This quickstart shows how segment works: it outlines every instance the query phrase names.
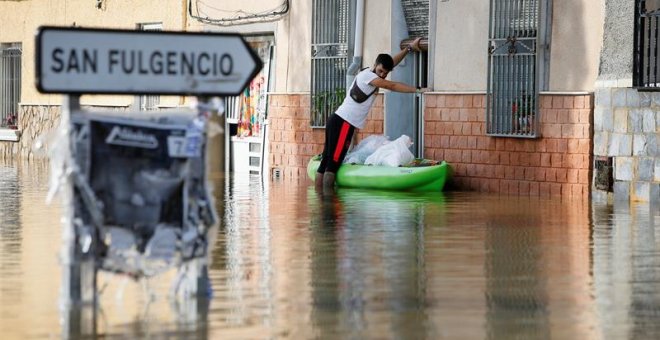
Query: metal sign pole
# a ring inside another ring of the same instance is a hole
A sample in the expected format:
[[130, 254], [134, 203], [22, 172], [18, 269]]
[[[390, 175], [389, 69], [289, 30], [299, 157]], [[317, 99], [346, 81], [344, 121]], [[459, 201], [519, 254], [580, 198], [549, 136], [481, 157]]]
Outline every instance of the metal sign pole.
[[[63, 267], [61, 297], [65, 321], [63, 332], [67, 338], [82, 334], [96, 334], [97, 270], [121, 271], [139, 276], [156, 275], [162, 268], [156, 264], [176, 260], [177, 244], [182, 245], [178, 253], [185, 261], [180, 266], [180, 294], [208, 297], [210, 290], [208, 274], [209, 250], [215, 237], [211, 233], [218, 221], [213, 200], [207, 187], [208, 121], [220, 108], [207, 96], [234, 96], [240, 94], [263, 67], [260, 59], [238, 33], [164, 32], [41, 26], [36, 37], [36, 87], [42, 93], [65, 93], [59, 128], [51, 149], [51, 185], [49, 200], [57, 193], [61, 194], [63, 208], [61, 261]], [[198, 116], [185, 123], [176, 118], [162, 124], [144, 119], [111, 119], [80, 109], [81, 94], [199, 95]], [[122, 261], [124, 251], [138, 243], [144, 240], [145, 248], [139, 250], [139, 257], [151, 261], [150, 265], [133, 266]], [[140, 67], [130, 70], [120, 67], [120, 59], [133, 53], [140, 56]], [[120, 176], [111, 167], [91, 166], [97, 156], [101, 163], [120, 162]], [[130, 156], [162, 161], [156, 165], [129, 161]], [[157, 228], [152, 234], [134, 231], [131, 226], [145, 226]], [[184, 204], [182, 209], [172, 208], [180, 201]], [[163, 200], [172, 200], [171, 204], [164, 207]], [[108, 221], [118, 225], [105, 227]], [[219, 123], [224, 124], [224, 117], [219, 116]], [[225, 168], [226, 160], [222, 159], [221, 168]], [[77, 115], [86, 115], [79, 122]]]
[[93, 258], [83, 259], [81, 246], [84, 242], [84, 235], [80, 235], [74, 219], [74, 177], [77, 171], [77, 165], [75, 161], [75, 150], [72, 115], [80, 110], [80, 99], [78, 95], [65, 95], [63, 101], [60, 126], [58, 130], [59, 144], [54, 146], [59, 154], [58, 162], [53, 162], [52, 166], [57, 167], [58, 178], [63, 210], [62, 225], [62, 242], [61, 257], [62, 267], [61, 306], [64, 312], [64, 322], [62, 332], [64, 338], [76, 338], [83, 334], [96, 334], [96, 283], [97, 271]]
[[63, 226], [63, 241], [62, 260], [64, 267], [63, 283], [62, 287], [65, 291], [64, 295], [72, 304], [83, 303], [95, 303], [96, 270], [93, 260], [83, 260], [81, 245], [92, 240], [83, 240], [89, 235], [79, 235], [74, 218], [73, 200], [74, 182], [73, 177], [78, 174], [78, 166], [75, 160], [75, 145], [72, 139], [76, 137], [73, 131], [72, 114], [80, 110], [80, 97], [76, 95], [66, 95], [62, 106], [60, 136], [61, 145], [60, 162], [60, 187], [64, 209], [62, 222]]

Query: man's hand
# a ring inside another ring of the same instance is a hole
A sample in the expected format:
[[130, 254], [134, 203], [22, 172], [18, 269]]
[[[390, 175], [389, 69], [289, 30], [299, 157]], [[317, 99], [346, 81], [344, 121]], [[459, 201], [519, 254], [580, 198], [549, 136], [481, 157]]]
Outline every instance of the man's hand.
[[417, 90], [416, 93], [421, 93], [430, 92], [433, 90], [430, 88], [421, 88]]
[[420, 45], [421, 37], [418, 37], [409, 45], [412, 49], [419, 52], [420, 51], [421, 51]]

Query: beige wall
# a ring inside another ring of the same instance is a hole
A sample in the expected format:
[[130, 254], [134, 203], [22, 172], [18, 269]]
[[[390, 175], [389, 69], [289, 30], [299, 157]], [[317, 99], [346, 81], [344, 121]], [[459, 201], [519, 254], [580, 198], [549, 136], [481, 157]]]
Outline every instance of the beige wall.
[[[205, 0], [203, 1], [193, 2], [193, 16], [198, 14], [203, 17], [227, 19], [232, 18], [243, 17], [251, 13], [262, 13], [266, 11], [280, 10], [279, 6], [283, 3], [283, 0], [238, 0]], [[291, 1], [290, 3], [297, 2], [295, 1]]]
[[489, 9], [489, 1], [481, 0], [465, 0], [461, 1], [437, 2], [437, 17], [435, 47], [434, 86], [436, 91], [485, 91], [487, 84], [487, 52]]
[[399, 52], [391, 50], [391, 1], [377, 0], [365, 0], [364, 30], [363, 39], [363, 55], [362, 67], [368, 67], [372, 66], [378, 54], [383, 53], [388, 53]]
[[[97, 9], [93, 0], [28, 0], [24, 1], [0, 1], [0, 42], [23, 42], [23, 71], [22, 104], [60, 104], [61, 96], [39, 94], [34, 85], [34, 33], [39, 25], [51, 25], [124, 28], [133, 29], [139, 23], [162, 22], [165, 30], [203, 30], [204, 26], [187, 17], [186, 0], [152, 0], [138, 1], [122, 0], [104, 1], [103, 9]], [[487, 78], [487, 52], [489, 2], [481, 0], [437, 2], [437, 26], [435, 38], [434, 75], [435, 91], [485, 91]], [[603, 6], [599, 0], [555, 0], [554, 4], [550, 78], [550, 91], [592, 91], [595, 82], [602, 39]], [[310, 92], [310, 58], [312, 1], [291, 1], [289, 13], [273, 24], [276, 43], [275, 92]], [[391, 52], [391, 1], [377, 0], [365, 0], [363, 67], [370, 66], [378, 53]], [[131, 105], [133, 96], [83, 96], [83, 104], [110, 105]], [[251, 6], [263, 7], [263, 2], [254, 0], [238, 1], [211, 1], [206, 3], [218, 8], [231, 8], [237, 6], [247, 10]], [[180, 97], [163, 97], [160, 102], [166, 106], [175, 106], [181, 103]], [[273, 8], [280, 0], [268, 0], [267, 4]]]
[[601, 0], [555, 0], [553, 7], [553, 19], [549, 91], [593, 91], [598, 73], [600, 54], [603, 39], [604, 5]]
[[311, 53], [311, 27], [312, 5], [312, 1], [291, 1], [291, 7], [288, 15], [283, 19], [278, 22], [277, 31], [275, 38], [276, 44], [276, 72], [275, 76], [276, 82], [276, 92], [308, 92], [310, 87]]
[[[2, 26], [0, 33], [0, 43], [21, 42], [23, 52], [22, 57], [22, 85], [21, 104], [59, 105], [62, 100], [60, 95], [43, 95], [38, 92], [34, 84], [34, 54], [35, 48], [34, 37], [38, 27], [44, 25], [113, 28], [134, 29], [140, 23], [163, 23], [163, 30], [182, 30], [185, 24], [187, 10], [185, 0], [145, 0], [141, 1], [123, 0], [104, 1], [101, 9], [96, 9], [96, 1], [86, 0], [27, 0], [19, 2], [7, 1], [0, 1], [0, 22]], [[134, 101], [132, 96], [85, 96], [81, 99], [83, 104], [104, 105], [129, 105]], [[166, 105], [177, 105], [180, 97], [163, 97], [160, 103]]]
[[[435, 91], [485, 91], [487, 86], [487, 51], [489, 2], [481, 0], [437, 2], [437, 26], [435, 44], [435, 67], [434, 71]], [[599, 56], [602, 43], [604, 6], [600, 0], [554, 0], [553, 15], [549, 91], [593, 91], [598, 71]], [[471, 13], [468, 17], [464, 13]]]

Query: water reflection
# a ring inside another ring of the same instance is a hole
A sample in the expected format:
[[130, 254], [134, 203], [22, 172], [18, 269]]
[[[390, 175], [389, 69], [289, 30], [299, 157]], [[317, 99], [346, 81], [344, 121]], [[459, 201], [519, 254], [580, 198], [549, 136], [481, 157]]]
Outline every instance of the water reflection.
[[[10, 299], [20, 298], [23, 294], [23, 286], [14, 284], [13, 280], [8, 280], [2, 279], [11, 277], [18, 281], [22, 275], [22, 270], [20, 262], [20, 256], [22, 249], [22, 239], [20, 219], [20, 193], [18, 179], [18, 169], [14, 166], [8, 166], [0, 164], [0, 305], [4, 305]], [[17, 318], [16, 314], [2, 310], [0, 318], [8, 320], [5, 322], [14, 322]]]
[[98, 285], [103, 288], [98, 309], [58, 310], [60, 267], [56, 256], [60, 248], [59, 208], [43, 204], [47, 188], [47, 167], [3, 164], [0, 169], [0, 334], [7, 339], [63, 337], [248, 338], [512, 338], [631, 339], [660, 337], [660, 274], [659, 209], [646, 205], [594, 204], [590, 202], [471, 193], [415, 194], [339, 189], [334, 196], [318, 194], [307, 181], [277, 181], [263, 184], [255, 177], [213, 177], [217, 209], [224, 215], [213, 251], [210, 272], [213, 294], [210, 300], [171, 300], [167, 298], [174, 272], [149, 280], [148, 289], [141, 283], [102, 273]]
[[[57, 329], [58, 313], [57, 308], [58, 282], [43, 278], [59, 277], [56, 256], [58, 241], [53, 242], [52, 236], [60, 237], [56, 230], [53, 236], [52, 224], [57, 223], [58, 209], [44, 205], [45, 190], [47, 186], [48, 164], [36, 162], [32, 163], [22, 162], [0, 162], [0, 333], [4, 339], [26, 338], [28, 334], [44, 333], [49, 329]], [[39, 323], [32, 321], [42, 315], [47, 315], [51, 317], [41, 319]]]
[[594, 274], [596, 303], [603, 320], [601, 327], [603, 333], [615, 338], [657, 338], [660, 333], [660, 265], [660, 243], [657, 236], [660, 231], [660, 208], [642, 204], [629, 205], [617, 202], [612, 206], [597, 206], [593, 208], [595, 219], [593, 240], [594, 246]]
[[308, 192], [311, 220], [310, 246], [313, 250], [310, 263], [313, 304], [312, 319], [321, 337], [349, 337], [361, 338], [369, 336], [422, 337], [428, 332], [426, 311], [426, 283], [424, 269], [424, 228], [425, 210], [429, 204], [440, 210], [445, 197], [440, 193], [428, 194], [418, 194], [340, 189], [334, 194], [319, 193], [310, 188]]

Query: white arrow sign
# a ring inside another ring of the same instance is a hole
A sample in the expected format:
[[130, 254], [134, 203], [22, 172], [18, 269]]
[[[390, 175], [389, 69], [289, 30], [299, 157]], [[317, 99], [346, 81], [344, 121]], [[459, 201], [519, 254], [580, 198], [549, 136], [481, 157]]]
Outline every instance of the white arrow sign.
[[37, 88], [44, 93], [60, 93], [149, 94], [214, 95], [238, 95], [262, 68], [262, 62], [239, 34], [144, 31], [43, 27], [38, 30], [36, 45], [36, 64]]

